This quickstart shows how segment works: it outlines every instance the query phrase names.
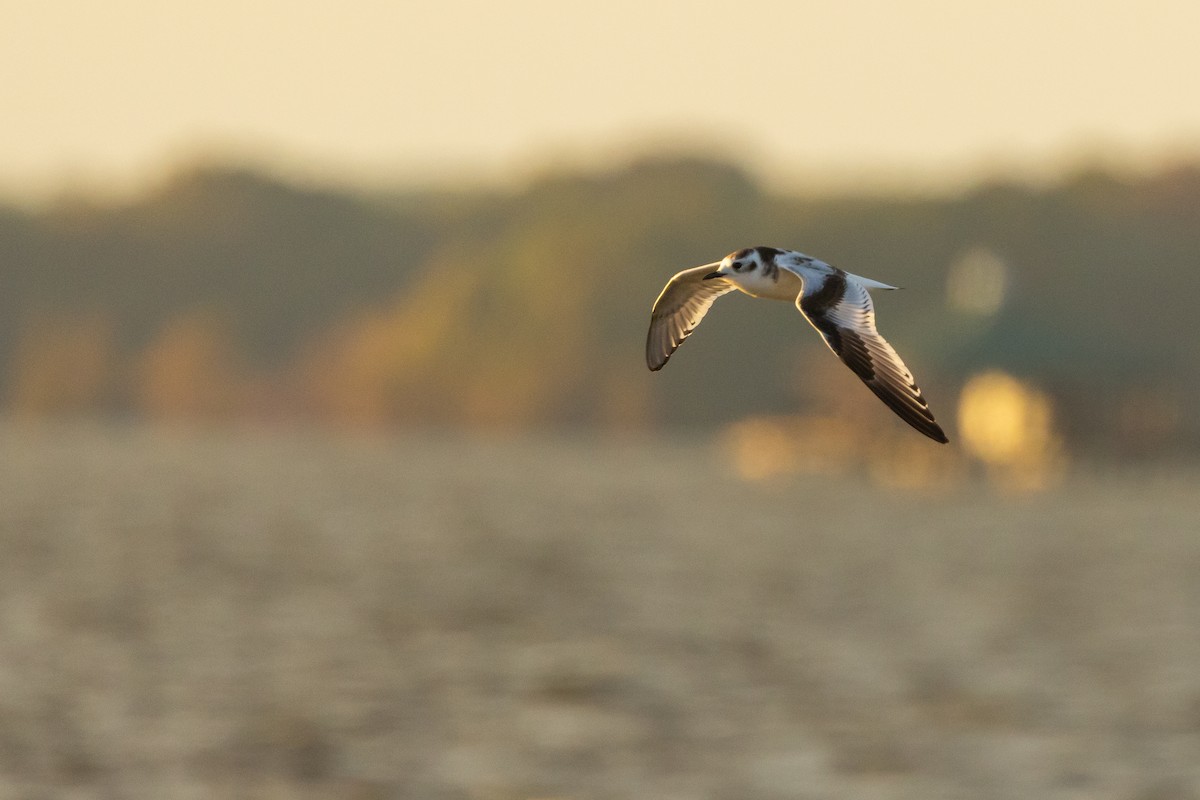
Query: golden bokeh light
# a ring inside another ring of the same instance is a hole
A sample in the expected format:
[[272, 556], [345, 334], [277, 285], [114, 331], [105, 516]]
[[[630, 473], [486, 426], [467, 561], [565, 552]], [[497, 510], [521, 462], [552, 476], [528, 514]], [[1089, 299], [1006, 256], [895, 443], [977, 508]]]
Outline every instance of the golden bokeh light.
[[952, 263], [947, 275], [946, 292], [948, 305], [956, 311], [977, 316], [989, 316], [998, 312], [1004, 303], [1008, 287], [1008, 266], [1002, 258], [988, 248], [976, 247], [965, 252]]
[[890, 433], [859, 420], [841, 416], [797, 415], [793, 416], [753, 416], [729, 425], [722, 434], [720, 444], [735, 473], [746, 482], [760, 482], [793, 475], [839, 475], [860, 472], [877, 485], [900, 489], [931, 489], [953, 484], [962, 474], [960, 457], [957, 450], [934, 446], [905, 428], [895, 427]]
[[1061, 475], [1065, 459], [1061, 440], [1055, 431], [1052, 402], [1047, 395], [1031, 385], [1000, 371], [988, 371], [972, 377], [963, 388], [958, 409], [960, 438], [966, 451], [985, 464], [990, 477], [1004, 487], [1022, 490], [1039, 489], [1051, 484]]
[[841, 419], [820, 417], [755, 416], [741, 420], [727, 427], [721, 437], [721, 443], [739, 477], [748, 481], [759, 481], [793, 473], [842, 472], [848, 468], [860, 449], [861, 437], [852, 425]]

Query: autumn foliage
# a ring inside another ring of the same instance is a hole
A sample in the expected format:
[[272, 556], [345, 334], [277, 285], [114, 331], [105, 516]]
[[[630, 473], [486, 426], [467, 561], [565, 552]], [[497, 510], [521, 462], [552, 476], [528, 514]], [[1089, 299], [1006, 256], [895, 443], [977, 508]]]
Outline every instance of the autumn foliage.
[[[992, 368], [1033, 382], [1060, 408], [1071, 442], [1200, 442], [1200, 349], [1191, 327], [1196, 254], [1200, 249], [1200, 169], [1184, 168], [1134, 179], [1085, 172], [1040, 189], [995, 180], [963, 194], [939, 197], [835, 196], [811, 198], [767, 192], [736, 167], [702, 160], [648, 159], [609, 173], [549, 175], [513, 192], [406, 191], [371, 195], [291, 184], [252, 170], [190, 167], [126, 203], [71, 198], [37, 211], [0, 210], [0, 261], [6, 275], [0, 301], [0, 396], [11, 413], [26, 415], [133, 414], [163, 420], [294, 419], [345, 425], [432, 425], [515, 428], [574, 424], [619, 429], [728, 422], [752, 415], [830, 412], [834, 397], [860, 391], [850, 376], [820, 367], [829, 356], [790, 308], [728, 300], [662, 376], [647, 373], [641, 354], [648, 308], [665, 280], [676, 271], [755, 243], [797, 247], [858, 272], [909, 288], [881, 299], [881, 328], [908, 356], [935, 408], [949, 416], [970, 376]], [[1151, 424], [1127, 425], [1133, 405], [1157, 410]], [[831, 392], [814, 391], [814, 375], [833, 383]]]

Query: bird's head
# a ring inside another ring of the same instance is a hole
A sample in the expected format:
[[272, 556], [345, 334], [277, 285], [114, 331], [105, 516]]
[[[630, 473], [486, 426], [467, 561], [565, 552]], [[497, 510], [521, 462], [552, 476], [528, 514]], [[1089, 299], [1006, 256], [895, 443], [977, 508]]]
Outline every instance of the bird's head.
[[757, 248], [744, 248], [728, 255], [719, 263], [717, 270], [704, 276], [705, 280], [717, 278], [732, 278], [739, 276], [752, 274], [762, 266], [762, 258]]

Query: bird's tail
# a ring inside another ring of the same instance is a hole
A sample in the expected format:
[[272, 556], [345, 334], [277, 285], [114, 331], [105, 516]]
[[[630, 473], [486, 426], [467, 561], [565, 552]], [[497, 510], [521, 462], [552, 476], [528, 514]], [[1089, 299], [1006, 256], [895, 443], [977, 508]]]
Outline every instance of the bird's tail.
[[864, 286], [869, 289], [874, 289], [895, 290], [901, 288], [896, 286], [890, 285], [857, 275], [850, 273], [850, 276], [857, 280]]

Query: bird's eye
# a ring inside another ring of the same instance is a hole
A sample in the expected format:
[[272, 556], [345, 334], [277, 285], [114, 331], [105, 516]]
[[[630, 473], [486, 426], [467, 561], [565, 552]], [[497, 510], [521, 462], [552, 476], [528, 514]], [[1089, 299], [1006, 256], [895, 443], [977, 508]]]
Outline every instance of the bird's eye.
[[736, 261], [732, 263], [732, 267], [735, 272], [741, 271], [744, 265], [740, 262]]

